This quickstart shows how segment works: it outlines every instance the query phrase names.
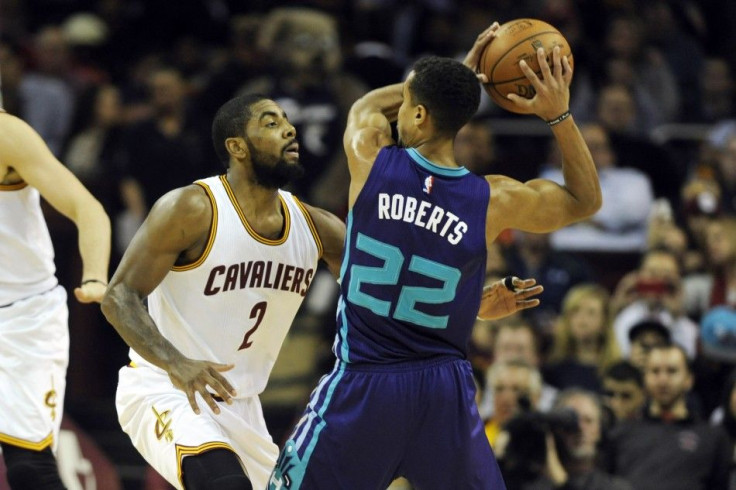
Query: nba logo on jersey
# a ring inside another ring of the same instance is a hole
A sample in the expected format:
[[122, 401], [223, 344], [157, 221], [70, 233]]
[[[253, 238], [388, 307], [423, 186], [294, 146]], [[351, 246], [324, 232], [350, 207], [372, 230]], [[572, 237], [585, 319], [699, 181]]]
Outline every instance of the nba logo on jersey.
[[434, 177], [430, 175], [430, 176], [426, 177], [424, 181], [423, 193], [430, 194], [433, 186]]

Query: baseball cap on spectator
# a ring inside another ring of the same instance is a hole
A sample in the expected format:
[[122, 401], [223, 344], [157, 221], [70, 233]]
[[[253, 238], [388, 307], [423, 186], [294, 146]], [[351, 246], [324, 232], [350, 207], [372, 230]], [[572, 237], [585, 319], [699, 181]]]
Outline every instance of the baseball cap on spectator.
[[661, 322], [654, 319], [646, 319], [634, 324], [628, 332], [628, 339], [632, 342], [644, 332], [654, 332], [662, 336], [664, 340], [668, 342], [671, 341], [671, 331]]
[[703, 355], [708, 358], [714, 360], [734, 363], [736, 360], [736, 310], [728, 307], [720, 306], [711, 309], [703, 315], [701, 322], [700, 335]]

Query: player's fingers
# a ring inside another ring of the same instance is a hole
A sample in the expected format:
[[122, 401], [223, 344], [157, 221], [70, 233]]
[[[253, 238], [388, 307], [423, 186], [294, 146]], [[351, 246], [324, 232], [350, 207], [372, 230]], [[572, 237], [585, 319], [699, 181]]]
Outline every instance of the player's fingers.
[[206, 388], [206, 383], [201, 383], [198, 391], [203, 399], [214, 413], [218, 414], [220, 413], [220, 409], [217, 404], [212, 394]]
[[556, 46], [553, 48], [552, 55], [553, 71], [555, 79], [561, 84], [563, 80], [563, 74], [560, 50], [559, 46]]
[[195, 414], [199, 414], [200, 410], [197, 404], [195, 395], [195, 391], [191, 389], [186, 389], [185, 392], [186, 395], [190, 405]]
[[522, 279], [517, 277], [513, 277], [513, 284], [516, 289], [524, 289], [529, 288], [535, 285], [536, 284], [536, 280], [532, 278], [528, 279]]
[[563, 56], [561, 61], [563, 68], [564, 66], [564, 71], [563, 78], [568, 86], [570, 85], [572, 79], [572, 75], [573, 71], [572, 67], [567, 56]]
[[506, 95], [506, 98], [520, 108], [521, 108], [528, 112], [531, 106], [531, 99], [528, 99], [511, 93]]
[[537, 48], [537, 56], [538, 62], [542, 76], [543, 80], [549, 83], [552, 79], [552, 73], [549, 65], [547, 61], [547, 56], [543, 48]]
[[522, 310], [532, 308], [537, 306], [541, 303], [539, 299], [530, 299], [532, 300], [527, 300], [517, 301], [516, 305], [517, 305], [518, 310]]
[[211, 367], [217, 371], [222, 372], [228, 371], [234, 368], [234, 364], [223, 364], [211, 362], [207, 362]]
[[488, 76], [483, 73], [476, 73], [476, 75], [478, 79], [481, 83], [485, 84], [489, 83]]
[[531, 68], [526, 62], [525, 60], [520, 60], [519, 65], [522, 71], [527, 78], [531, 83], [537, 92], [539, 92], [543, 89], [543, 85], [537, 76]]
[[212, 379], [210, 385], [226, 402], [230, 403], [230, 399], [236, 395], [235, 389], [224, 376], [213, 370], [210, 374]]
[[542, 285], [538, 285], [533, 287], [527, 288], [517, 291], [517, 298], [521, 299], [525, 299], [542, 293], [544, 289]]
[[496, 21], [478, 35], [476, 43], [477, 42], [482, 42], [488, 37], [492, 35], [497, 31], [500, 26], [500, 24]]

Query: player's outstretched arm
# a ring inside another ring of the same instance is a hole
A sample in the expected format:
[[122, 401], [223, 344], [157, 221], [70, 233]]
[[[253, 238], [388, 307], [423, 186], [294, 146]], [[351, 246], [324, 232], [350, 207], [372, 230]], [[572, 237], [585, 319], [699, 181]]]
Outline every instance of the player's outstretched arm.
[[0, 113], [0, 161], [6, 163], [14, 169], [26, 183], [37, 189], [44, 198], [59, 212], [73, 221], [78, 229], [78, 239], [79, 249], [83, 264], [82, 285], [74, 290], [77, 299], [82, 302], [101, 302], [107, 283], [111, 241], [110, 221], [101, 204], [67, 168], [56, 159], [38, 133], [22, 120], [6, 113]]
[[537, 233], [547, 233], [593, 215], [602, 204], [601, 191], [596, 168], [589, 150], [569, 111], [569, 87], [572, 77], [572, 69], [566, 57], [561, 57], [559, 48], [555, 46], [552, 57], [553, 69], [548, 64], [543, 50], [538, 50], [537, 55], [542, 75], [541, 80], [524, 61], [520, 62], [521, 68], [536, 90], [535, 96], [531, 99], [525, 99], [510, 93], [509, 98], [548, 122], [562, 154], [564, 182], [562, 186], [546, 179], [535, 179], [523, 184], [515, 180], [500, 176], [487, 176], [492, 189], [488, 221], [489, 225], [488, 238], [493, 240], [504, 228], [514, 228]]
[[478, 315], [481, 320], [493, 320], [503, 318], [522, 310], [537, 307], [541, 303], [536, 297], [543, 292], [543, 285], [537, 285], [535, 278], [523, 279], [510, 277], [499, 280], [484, 288]]
[[322, 244], [323, 248], [322, 258], [335, 278], [339, 278], [344, 244], [346, 232], [346, 227], [342, 220], [333, 214], [323, 209], [303, 204], [306, 208], [313, 220]]
[[203, 189], [195, 184], [166, 194], [156, 203], [128, 247], [111, 281], [102, 303], [102, 312], [126, 343], [145, 359], [168, 373], [174, 386], [186, 393], [194, 412], [200, 413], [194, 396], [198, 392], [215, 413], [219, 413], [219, 408], [207, 388], [208, 384], [215, 393], [227, 401], [235, 394], [233, 388], [221, 373], [233, 367], [228, 365], [190, 359], [185, 356], [161, 334], [142, 302], [161, 282], [177, 260], [194, 261], [205, 247], [209, 234], [212, 212], [211, 204]]

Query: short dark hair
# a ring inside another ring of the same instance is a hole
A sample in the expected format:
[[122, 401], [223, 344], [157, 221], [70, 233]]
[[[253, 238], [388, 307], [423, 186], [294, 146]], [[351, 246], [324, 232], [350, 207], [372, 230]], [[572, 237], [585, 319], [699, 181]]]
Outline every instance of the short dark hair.
[[222, 105], [218, 110], [214, 118], [212, 126], [212, 138], [215, 151], [218, 158], [227, 169], [229, 166], [230, 156], [225, 146], [225, 140], [232, 137], [244, 136], [244, 127], [253, 115], [250, 108], [254, 103], [270, 98], [261, 94], [246, 94], [234, 98]]
[[605, 371], [603, 375], [604, 379], [608, 378], [620, 382], [634, 381], [640, 388], [644, 386], [642, 373], [639, 369], [628, 361], [622, 360], [610, 365]]
[[480, 102], [480, 84], [474, 72], [458, 61], [451, 58], [431, 56], [419, 59], [413, 66], [414, 76], [409, 86], [412, 98], [412, 103], [424, 105], [429, 113], [438, 132], [449, 135], [454, 134], [471, 119], [476, 112]]

